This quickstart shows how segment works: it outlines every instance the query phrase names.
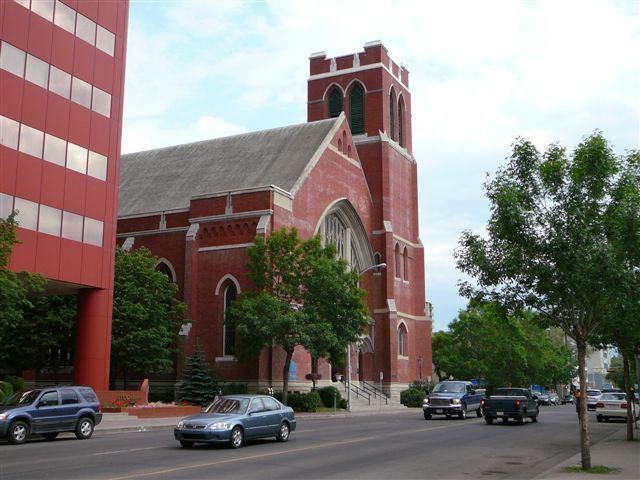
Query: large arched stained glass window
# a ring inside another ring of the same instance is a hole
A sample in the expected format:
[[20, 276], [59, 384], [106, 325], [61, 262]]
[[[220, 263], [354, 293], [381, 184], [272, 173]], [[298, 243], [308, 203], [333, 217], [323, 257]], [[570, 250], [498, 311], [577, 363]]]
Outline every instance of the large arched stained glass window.
[[334, 86], [329, 93], [328, 104], [329, 118], [334, 118], [339, 116], [342, 110], [342, 95], [341, 91], [338, 87]]
[[350, 98], [350, 126], [352, 134], [360, 134], [364, 133], [364, 91], [361, 85], [356, 83], [351, 91]]

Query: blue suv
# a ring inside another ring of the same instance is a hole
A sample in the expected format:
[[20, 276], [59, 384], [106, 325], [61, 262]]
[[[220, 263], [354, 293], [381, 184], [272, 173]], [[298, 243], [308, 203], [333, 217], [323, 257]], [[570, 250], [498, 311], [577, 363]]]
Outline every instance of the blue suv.
[[87, 439], [91, 437], [94, 430], [94, 426], [100, 423], [102, 416], [99, 399], [91, 387], [83, 386], [62, 386], [58, 387], [39, 388], [16, 393], [0, 404], [0, 439], [6, 438], [10, 444], [22, 444], [32, 435], [39, 435], [48, 440], [54, 440], [60, 432], [74, 432], [78, 439]]

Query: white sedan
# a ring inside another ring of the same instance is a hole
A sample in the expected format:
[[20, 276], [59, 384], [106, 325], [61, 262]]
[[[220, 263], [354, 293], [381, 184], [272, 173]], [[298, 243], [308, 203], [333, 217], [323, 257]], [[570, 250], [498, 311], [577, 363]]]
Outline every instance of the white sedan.
[[[627, 412], [627, 405], [626, 394], [614, 392], [615, 393], [604, 393], [599, 399], [596, 405], [596, 417], [598, 422], [607, 421], [611, 418], [620, 418], [626, 420]], [[640, 410], [635, 402], [632, 405], [632, 414], [634, 419], [640, 419]]]

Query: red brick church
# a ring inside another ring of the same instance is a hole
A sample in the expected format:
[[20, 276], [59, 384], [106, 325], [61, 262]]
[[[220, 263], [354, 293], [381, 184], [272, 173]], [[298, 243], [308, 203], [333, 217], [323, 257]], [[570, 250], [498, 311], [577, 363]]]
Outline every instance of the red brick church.
[[[234, 358], [235, 333], [224, 325], [225, 307], [241, 293], [253, 287], [246, 277], [246, 251], [256, 236], [265, 236], [282, 227], [296, 227], [304, 239], [316, 234], [337, 246], [338, 254], [359, 271], [384, 262], [387, 268], [371, 268], [362, 275], [361, 286], [368, 291], [367, 300], [374, 323], [358, 344], [351, 348], [352, 381], [383, 381], [383, 388], [394, 397], [411, 382], [431, 375], [431, 316], [425, 310], [424, 253], [418, 226], [417, 162], [412, 154], [409, 72], [391, 59], [381, 42], [368, 42], [360, 53], [328, 59], [323, 52], [311, 55], [308, 88], [308, 123], [135, 153], [122, 156], [117, 235], [119, 244], [127, 250], [147, 246], [160, 260], [158, 265], [176, 284], [194, 322], [183, 327], [185, 351], [188, 355], [198, 339], [210, 364], [226, 379], [249, 382], [250, 390], [280, 385], [283, 355], [277, 348], [264, 351], [258, 360], [243, 364]], [[295, 353], [290, 376], [291, 390], [306, 390], [312, 385], [304, 376], [311, 371], [309, 355], [301, 348]], [[331, 365], [320, 363], [321, 385], [331, 380]]]

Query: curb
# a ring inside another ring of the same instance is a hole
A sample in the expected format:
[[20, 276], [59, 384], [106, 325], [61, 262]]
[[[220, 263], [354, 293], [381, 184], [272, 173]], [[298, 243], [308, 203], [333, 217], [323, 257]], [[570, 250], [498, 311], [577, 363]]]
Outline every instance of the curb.
[[[373, 414], [380, 415], [393, 415], [411, 411], [409, 408], [387, 411], [383, 410], [367, 411], [357, 411], [347, 412], [345, 411], [333, 413], [314, 413], [302, 412], [295, 415], [295, 419], [316, 419], [321, 420], [335, 418], [359, 417]], [[158, 425], [136, 425], [117, 427], [110, 427], [100, 428], [100, 423], [95, 430], [96, 434], [104, 435], [131, 432], [143, 432], [171, 428], [175, 427], [175, 422]]]

